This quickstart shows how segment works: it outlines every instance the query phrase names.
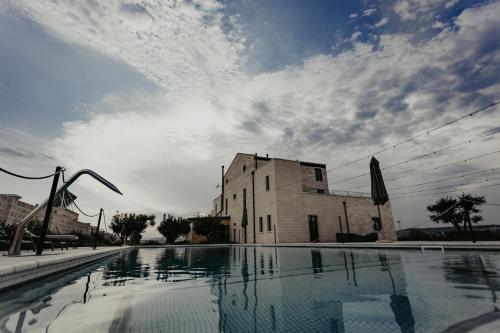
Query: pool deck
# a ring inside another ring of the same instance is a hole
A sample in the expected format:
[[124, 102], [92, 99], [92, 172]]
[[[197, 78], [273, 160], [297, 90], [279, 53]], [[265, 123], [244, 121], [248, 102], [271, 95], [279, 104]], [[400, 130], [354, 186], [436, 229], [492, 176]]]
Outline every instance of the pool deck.
[[22, 251], [22, 254], [18, 256], [12, 256], [0, 255], [0, 291], [4, 289], [52, 274], [79, 266], [129, 249], [131, 247], [103, 247], [95, 250], [88, 248], [73, 249], [62, 251], [55, 251], [47, 250], [40, 256], [36, 256], [32, 251]]

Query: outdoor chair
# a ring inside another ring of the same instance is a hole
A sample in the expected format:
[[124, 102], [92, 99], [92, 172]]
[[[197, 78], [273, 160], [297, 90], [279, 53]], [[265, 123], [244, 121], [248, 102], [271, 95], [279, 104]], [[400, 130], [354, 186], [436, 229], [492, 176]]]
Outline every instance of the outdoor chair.
[[[12, 237], [7, 234], [3, 228], [1, 224], [0, 227], [0, 242], [8, 247], [10, 247], [12, 243]], [[23, 238], [22, 243], [23, 244], [28, 244], [32, 246], [33, 251], [35, 251], [36, 248], [35, 245], [32, 240], [24, 240]]]
[[58, 236], [57, 240], [58, 239], [60, 243], [65, 245], [68, 250], [68, 242], [75, 250], [77, 247], [79, 238], [75, 235], [61, 235], [60, 231], [59, 231], [58, 227], [56, 227], [57, 235], [49, 235], [52, 236]]
[[[31, 243], [33, 247], [33, 252], [36, 252], [39, 236], [36, 235], [30, 232], [29, 230], [25, 229], [25, 234], [29, 236], [31, 240]], [[46, 240], [44, 241], [44, 245], [50, 245], [51, 248], [53, 252], [55, 249], [52, 241], [47, 237], [48, 235], [46, 236]]]

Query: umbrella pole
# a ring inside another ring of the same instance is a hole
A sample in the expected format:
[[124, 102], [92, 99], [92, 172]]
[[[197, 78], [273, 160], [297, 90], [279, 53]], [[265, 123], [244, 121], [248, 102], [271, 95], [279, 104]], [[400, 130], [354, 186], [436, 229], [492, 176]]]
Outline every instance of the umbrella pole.
[[380, 209], [380, 204], [377, 204], [378, 213], [379, 217], [379, 224], [380, 222], [379, 229], [380, 229], [379, 232], [382, 228], [382, 223]]

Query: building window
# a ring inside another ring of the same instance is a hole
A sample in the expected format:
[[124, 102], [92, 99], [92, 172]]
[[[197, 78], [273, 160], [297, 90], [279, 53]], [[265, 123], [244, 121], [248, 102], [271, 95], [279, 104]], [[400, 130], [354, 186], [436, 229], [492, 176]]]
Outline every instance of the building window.
[[246, 170], [246, 165], [243, 165], [243, 172], [247, 171]]
[[233, 200], [236, 200], [236, 194], [233, 194]]
[[270, 232], [272, 230], [271, 225], [271, 215], [267, 215], [267, 231]]
[[315, 168], [315, 177], [316, 181], [323, 181], [322, 173], [322, 169], [320, 168]]
[[270, 185], [269, 176], [266, 176], [265, 179], [265, 186], [266, 190], [270, 190]]
[[381, 221], [379, 217], [372, 217], [372, 219], [373, 227], [374, 231], [381, 231], [382, 229]]
[[219, 213], [218, 212], [218, 208], [216, 203], [215, 205], [215, 214]]
[[227, 216], [228, 212], [228, 200], [226, 197], [225, 202], [225, 213]]
[[319, 189], [318, 188], [317, 193], [322, 194], [324, 194], [324, 192], [325, 194], [324, 189]]
[[263, 230], [263, 218], [261, 217], [259, 217], [259, 232], [261, 232], [262, 234]]
[[226, 178], [225, 183], [228, 184], [228, 179], [227, 180]]

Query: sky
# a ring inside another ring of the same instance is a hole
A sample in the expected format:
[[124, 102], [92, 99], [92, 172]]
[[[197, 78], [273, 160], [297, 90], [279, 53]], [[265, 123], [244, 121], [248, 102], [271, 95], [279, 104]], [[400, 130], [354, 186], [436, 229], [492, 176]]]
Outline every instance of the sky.
[[[268, 154], [275, 157], [326, 163], [331, 190], [369, 192], [369, 176], [342, 181], [369, 171], [369, 158], [339, 169], [342, 165], [500, 100], [500, 1], [422, 0], [376, 1], [221, 0], [151, 1], [62, 1], [4, 0], [0, 2], [0, 166], [23, 175], [48, 175], [59, 165], [66, 167], [66, 175], [88, 167], [111, 181], [124, 193], [121, 197], [83, 176], [71, 189], [78, 197], [78, 206], [91, 215], [103, 207], [109, 220], [116, 210], [185, 215], [209, 213], [213, 197], [218, 196], [221, 164], [228, 166], [237, 152]], [[478, 187], [473, 193], [485, 195], [489, 203], [500, 203], [499, 187], [494, 186], [500, 179], [499, 135], [490, 133], [500, 129], [500, 106], [496, 106], [395, 148], [375, 155], [383, 168], [407, 160], [412, 161], [384, 170], [385, 180], [407, 176], [387, 183], [394, 217], [404, 229], [427, 221], [426, 207], [444, 194], [429, 194]], [[18, 193], [29, 203], [38, 203], [47, 197], [51, 180], [29, 181], [0, 174], [0, 193]], [[498, 206], [483, 206], [484, 223], [500, 223]], [[414, 158], [455, 144], [456, 147], [421, 158]], [[455, 164], [426, 172], [419, 171], [451, 163]], [[416, 192], [437, 187], [442, 190]], [[82, 216], [81, 221], [97, 223]], [[426, 182], [430, 184], [403, 188]], [[152, 229], [145, 236], [155, 236]]]

